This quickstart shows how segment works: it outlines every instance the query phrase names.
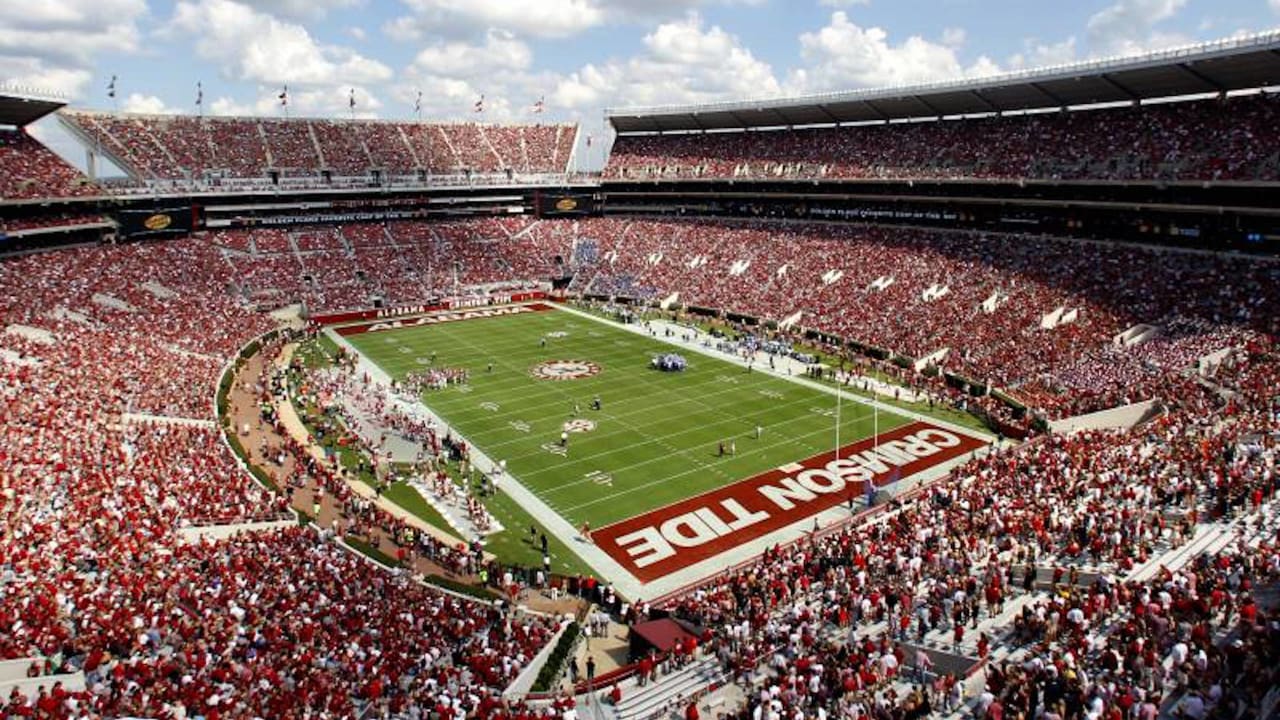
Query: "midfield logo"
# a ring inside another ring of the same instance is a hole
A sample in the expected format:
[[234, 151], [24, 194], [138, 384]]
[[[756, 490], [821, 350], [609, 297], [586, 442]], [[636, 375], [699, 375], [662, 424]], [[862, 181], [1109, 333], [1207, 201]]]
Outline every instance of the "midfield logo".
[[544, 362], [535, 366], [530, 370], [530, 374], [537, 379], [552, 380], [572, 380], [585, 378], [599, 374], [601, 369], [598, 364], [590, 361], [576, 360], [558, 360]]

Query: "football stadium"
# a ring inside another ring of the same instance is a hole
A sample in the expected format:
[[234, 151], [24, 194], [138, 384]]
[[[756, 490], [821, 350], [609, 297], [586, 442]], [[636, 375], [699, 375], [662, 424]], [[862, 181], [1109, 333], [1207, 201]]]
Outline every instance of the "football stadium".
[[[520, 97], [435, 86], [421, 72], [488, 74], [496, 87], [512, 77], [485, 64], [568, 35], [589, 44], [592, 13], [706, 61], [682, 30], [731, 46], [723, 73], [756, 59], [717, 24], [703, 34], [703, 15], [654, 17], [586, 1], [582, 28], [518, 18], [518, 3], [426, 4], [380, 30], [349, 29], [342, 42], [365, 44], [367, 31], [418, 52], [390, 109], [361, 80], [325, 96], [323, 75], [361, 72], [387, 85], [401, 78], [372, 55], [318, 39], [333, 19], [382, 16], [384, 3], [252, 7], [240, 0], [183, 0], [152, 38], [160, 49], [182, 45], [208, 10], [209, 33], [184, 50], [111, 49], [134, 58], [233, 64], [224, 90], [202, 79], [185, 111], [127, 91], [126, 77], [87, 55], [54, 50], [76, 0], [52, 0], [48, 18], [0, 15], [0, 29], [27, 36], [14, 46], [12, 80], [0, 70], [0, 719], [907, 720], [915, 718], [1280, 719], [1280, 31], [1196, 41], [1177, 35], [1062, 61], [920, 75], [844, 70], [830, 90], [799, 84], [736, 85], [710, 95], [655, 92], [610, 59], [573, 76], [609, 75], [615, 95], [591, 94], [597, 126], [570, 93], [542, 94], [520, 75]], [[228, 61], [229, 29], [250, 18], [270, 44], [279, 32], [315, 46], [279, 64], [291, 79], [255, 73], [253, 48]], [[80, 62], [101, 89], [39, 87], [30, 77], [76, 79]], [[1131, 10], [1126, 0], [1086, 18], [1091, 30]], [[833, 10], [825, 32], [848, 27], [858, 11]], [[815, 54], [818, 34], [800, 34], [805, 59]], [[935, 52], [960, 53], [964, 31]]]

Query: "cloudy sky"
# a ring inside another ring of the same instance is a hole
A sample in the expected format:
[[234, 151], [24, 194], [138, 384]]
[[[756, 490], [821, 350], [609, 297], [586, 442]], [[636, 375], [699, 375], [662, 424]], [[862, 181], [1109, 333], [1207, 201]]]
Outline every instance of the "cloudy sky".
[[[196, 112], [196, 82], [202, 83], [206, 114], [278, 114], [280, 87], [289, 85], [291, 113], [313, 116], [345, 116], [353, 89], [359, 116], [410, 117], [420, 91], [424, 118], [471, 118], [476, 98], [485, 95], [485, 121], [533, 120], [533, 103], [545, 96], [546, 120], [578, 120], [588, 128], [598, 128], [604, 107], [694, 102], [910, 83], [1120, 54], [1280, 26], [1280, 0], [739, 0], [178, 0], [39, 0], [35, 2], [0, 2], [0, 80], [59, 92], [77, 106], [147, 112]], [[109, 100], [105, 91], [112, 75], [118, 76], [116, 100]]]

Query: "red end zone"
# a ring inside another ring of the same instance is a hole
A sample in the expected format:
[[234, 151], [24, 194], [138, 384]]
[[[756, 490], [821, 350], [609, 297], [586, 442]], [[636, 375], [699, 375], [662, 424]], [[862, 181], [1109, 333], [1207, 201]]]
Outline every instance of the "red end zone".
[[592, 540], [640, 581], [649, 582], [820, 513], [852, 498], [861, 500], [869, 483], [880, 488], [987, 445], [979, 439], [919, 421], [880, 434], [878, 445], [872, 437], [841, 448], [838, 461], [834, 450], [593, 531]]
[[489, 307], [429, 314], [416, 317], [382, 321], [342, 327], [334, 329], [338, 334], [345, 337], [354, 335], [468, 320], [485, 318], [498, 317], [555, 310], [554, 306], [543, 303], [529, 303], [531, 304], [496, 307]]

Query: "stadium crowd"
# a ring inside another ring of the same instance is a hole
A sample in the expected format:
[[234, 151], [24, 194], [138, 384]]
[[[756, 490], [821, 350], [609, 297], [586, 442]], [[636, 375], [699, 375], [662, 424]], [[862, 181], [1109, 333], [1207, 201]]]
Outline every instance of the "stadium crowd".
[[1273, 180], [1280, 178], [1280, 155], [1273, 151], [1280, 112], [1274, 93], [1224, 99], [957, 120], [946, 120], [809, 129], [658, 135], [622, 135], [615, 143], [605, 172], [607, 177], [625, 179], [732, 178], [924, 179]]
[[[1131, 431], [1055, 436], [976, 459], [918, 495], [899, 501], [871, 521], [767, 552], [762, 558], [674, 601], [669, 609], [697, 625], [712, 629], [703, 647], [744, 678], [761, 666], [768, 677], [741, 717], [814, 717], [819, 708], [837, 717], [916, 717], [955, 709], [963, 698], [961, 678], [931, 672], [927, 646], [984, 662], [985, 691], [974, 700], [978, 717], [1125, 717], [1147, 704], [1146, 713], [1178, 711], [1183, 717], [1236, 717], [1259, 708], [1265, 695], [1279, 685], [1280, 618], [1260, 608], [1253, 591], [1280, 582], [1280, 527], [1272, 513], [1279, 481], [1280, 396], [1276, 392], [1274, 348], [1255, 347], [1237, 360], [1235, 386], [1249, 389], [1227, 401], [1210, 391], [1191, 398], [1151, 425]], [[1171, 570], [1159, 564], [1160, 553], [1188, 545], [1209, 522], [1225, 524], [1221, 538]]]
[[[582, 291], [624, 288], [651, 299], [676, 291], [690, 304], [720, 305], [779, 320], [800, 309], [806, 325], [915, 352], [946, 342], [945, 366], [1026, 388], [1044, 406], [1072, 412], [1146, 395], [1160, 398], [1165, 413], [1135, 431], [1053, 435], [973, 461], [873, 522], [780, 550], [676, 602], [675, 612], [714, 629], [705, 648], [741, 672], [763, 661], [777, 681], [760, 703], [888, 716], [950, 701], [947, 680], [891, 697], [910, 658], [893, 655], [923, 638], [990, 661], [985, 671], [990, 696], [977, 700], [987, 717], [1039, 707], [1064, 716], [1198, 698], [1215, 707], [1255, 706], [1273, 678], [1276, 628], [1252, 599], [1251, 588], [1278, 578], [1276, 528], [1257, 512], [1275, 496], [1280, 410], [1274, 267], [1265, 262], [1129, 248], [1093, 248], [1089, 275], [1069, 242], [886, 228], [602, 220], [556, 223], [492, 219], [469, 223], [357, 225], [326, 229], [225, 231], [204, 238], [66, 250], [8, 259], [0, 272], [0, 511], [3, 515], [0, 655], [50, 658], [51, 669], [84, 671], [86, 693], [50, 688], [40, 697], [9, 699], [0, 716], [254, 716], [266, 708], [284, 718], [433, 707], [440, 717], [530, 717], [535, 711], [501, 706], [497, 693], [551, 635], [545, 621], [451, 598], [352, 558], [307, 530], [261, 532], [221, 542], [180, 542], [184, 527], [286, 519], [291, 496], [316, 486], [340, 508], [340, 535], [391, 537], [397, 557], [421, 556], [464, 575], [484, 569], [473, 548], [449, 547], [383, 513], [294, 444], [274, 449], [301, 469], [275, 494], [251, 482], [209, 421], [217, 377], [244, 344], [273, 326], [252, 300], [305, 301], [325, 310], [364, 306], [375, 291], [400, 302], [486, 283], [506, 288], [572, 271]], [[1191, 544], [1210, 523], [1230, 525], [1230, 542], [1173, 570], [1150, 566], [1161, 552]], [[1113, 344], [1112, 336], [1141, 321], [1161, 326], [1163, 335], [1131, 349]], [[1050, 330], [1042, 321], [1060, 307], [1077, 311], [1077, 319]], [[1208, 383], [1188, 372], [1214, 354]], [[280, 390], [277, 377], [259, 381], [262, 398]], [[434, 448], [466, 453], [424, 430]], [[912, 383], [927, 376], [898, 367]]]
[[52, 151], [29, 135], [25, 129], [0, 130], [0, 199], [6, 200], [46, 198], [86, 197], [102, 194], [101, 190]]
[[377, 170], [385, 177], [414, 176], [420, 171], [444, 174], [471, 173], [564, 173], [576, 138], [576, 125], [484, 125], [471, 123], [441, 124], [361, 120], [275, 119], [216, 117], [153, 116], [65, 110], [62, 114], [103, 151], [116, 158], [141, 178], [163, 180], [199, 180], [219, 178], [264, 178], [269, 168], [289, 177], [319, 177], [324, 170], [336, 177], [364, 177]]
[[[1052, 420], [1176, 393], [1186, 372], [1214, 373], [1218, 355], [1280, 329], [1265, 308], [1280, 300], [1280, 268], [1252, 258], [1201, 255], [1145, 248], [1091, 245], [1085, 254], [1075, 241], [937, 230], [802, 223], [595, 219], [565, 223], [493, 218], [447, 223], [348, 224], [336, 230], [222, 230], [210, 238], [237, 272], [237, 283], [250, 299], [270, 304], [304, 302], [313, 313], [368, 307], [376, 298], [389, 307], [434, 295], [460, 295], [479, 285], [517, 290], [551, 278], [572, 276], [571, 291], [654, 301], [676, 294], [680, 302], [809, 328], [968, 379], [972, 385], [999, 388]], [[901, 372], [890, 364], [880, 368], [912, 386], [929, 385], [937, 392], [956, 394], [937, 373]], [[989, 397], [955, 397], [1004, 417], [1009, 408]], [[1123, 332], [1146, 325], [1152, 329], [1137, 345], [1119, 339]]]
[[[181, 240], [159, 244], [82, 248], [7, 259], [0, 269], [0, 467], [0, 627], [0, 658], [45, 657], [40, 672], [83, 672], [86, 690], [69, 691], [54, 674], [38, 692], [0, 697], [0, 717], [349, 717], [370, 708], [387, 715], [411, 709], [441, 717], [535, 717], [535, 711], [504, 704], [499, 693], [548, 639], [554, 627], [545, 619], [447, 595], [376, 567], [306, 528], [251, 532], [223, 541], [183, 541], [184, 528], [288, 519], [289, 493], [275, 493], [257, 485], [236, 461], [213, 421], [213, 392], [220, 372], [241, 346], [273, 325], [230, 292], [234, 270], [204, 241]], [[380, 511], [357, 505], [348, 493], [352, 523], [376, 523], [404, 533]], [[290, 482], [322, 477], [335, 496], [346, 485], [330, 471], [315, 466]], [[450, 548], [429, 548], [406, 533], [404, 537], [449, 562]]]

